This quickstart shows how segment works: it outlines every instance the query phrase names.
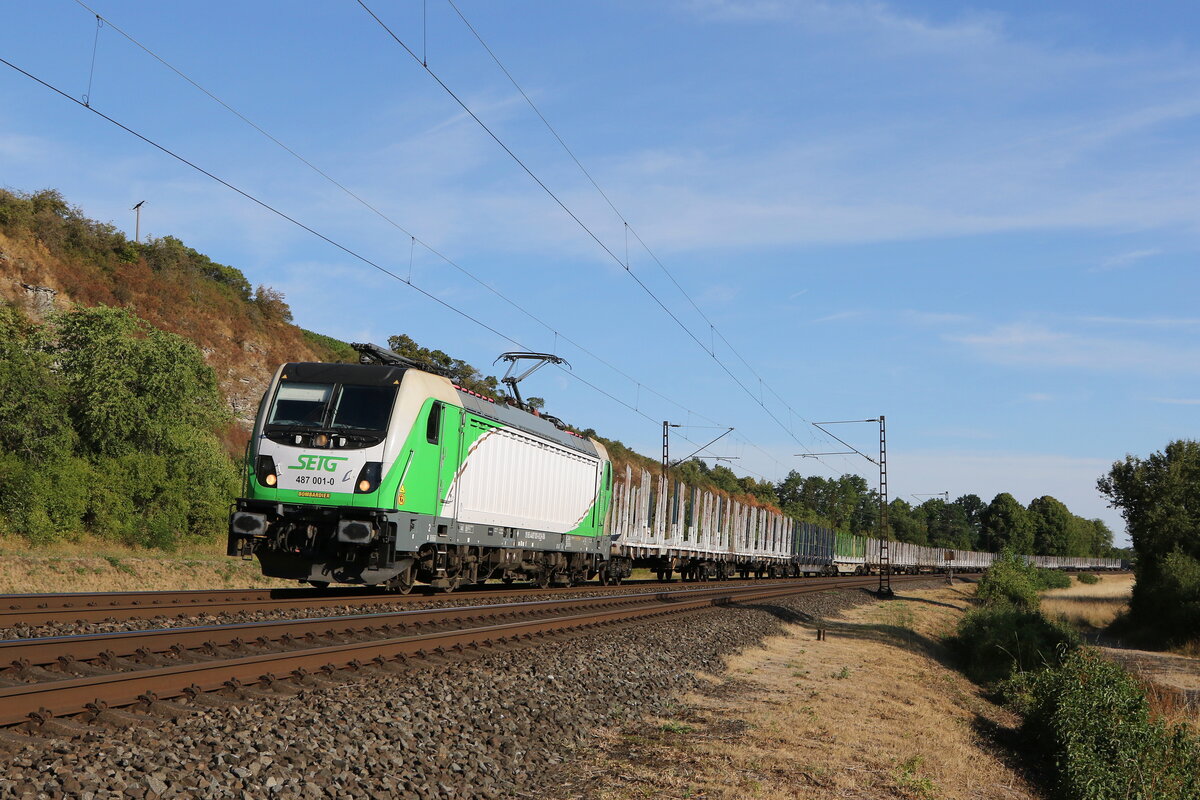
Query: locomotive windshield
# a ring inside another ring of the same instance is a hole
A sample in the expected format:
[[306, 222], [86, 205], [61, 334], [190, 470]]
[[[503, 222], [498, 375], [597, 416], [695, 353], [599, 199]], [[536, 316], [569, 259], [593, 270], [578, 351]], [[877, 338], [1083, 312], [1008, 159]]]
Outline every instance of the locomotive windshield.
[[372, 386], [343, 384], [305, 383], [280, 383], [267, 424], [271, 426], [318, 428], [335, 430], [385, 432], [396, 392], [396, 386]]

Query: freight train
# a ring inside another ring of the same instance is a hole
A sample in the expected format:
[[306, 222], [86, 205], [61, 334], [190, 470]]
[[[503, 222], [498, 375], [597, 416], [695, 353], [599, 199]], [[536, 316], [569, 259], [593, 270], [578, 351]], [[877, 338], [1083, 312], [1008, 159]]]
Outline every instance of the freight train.
[[[665, 580], [677, 573], [689, 580], [872, 572], [881, 568], [880, 541], [793, 520], [763, 507], [676, 483], [627, 468], [618, 477], [602, 443], [580, 436], [556, 419], [470, 391], [418, 363], [376, 345], [355, 345], [361, 363], [287, 363], [277, 369], [260, 405], [247, 449], [243, 489], [230, 516], [228, 555], [259, 559], [263, 574], [323, 586], [338, 583], [378, 586], [406, 594], [418, 581], [444, 591], [490, 579], [530, 580], [540, 586], [569, 585], [596, 578], [605, 583], [620, 583], [637, 566], [649, 567]], [[896, 573], [987, 568], [993, 555], [890, 542], [890, 565]], [[1040, 566], [1069, 569], [1119, 569], [1119, 560], [1035, 557]]]

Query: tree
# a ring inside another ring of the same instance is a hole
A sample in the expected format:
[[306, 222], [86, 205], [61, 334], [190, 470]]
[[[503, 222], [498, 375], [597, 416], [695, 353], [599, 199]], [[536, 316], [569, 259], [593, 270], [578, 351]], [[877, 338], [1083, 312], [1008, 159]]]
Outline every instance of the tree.
[[983, 545], [988, 551], [997, 552], [1007, 549], [1015, 553], [1028, 554], [1033, 552], [1034, 539], [1032, 523], [1026, 510], [1011, 494], [1005, 492], [996, 495], [980, 515]]
[[961, 507], [938, 498], [932, 498], [919, 505], [917, 511], [924, 516], [930, 546], [954, 549], [970, 549], [971, 541], [971, 532], [965, 515]]
[[228, 413], [221, 399], [215, 375], [196, 346], [182, 337], [157, 329], [124, 310], [100, 306], [57, 316], [56, 322], [61, 373], [71, 398], [70, 406], [75, 425], [85, 448], [98, 454], [114, 456], [135, 452], [167, 453], [177, 446], [179, 431], [185, 428], [213, 429], [226, 422]]
[[982, 546], [982, 524], [981, 519], [982, 513], [987, 506], [978, 495], [972, 493], [960, 496], [953, 503], [962, 510], [971, 534], [971, 549], [980, 550]]
[[1137, 556], [1137, 578], [1131, 603], [1133, 615], [1144, 624], [1153, 626], [1169, 637], [1200, 636], [1200, 501], [1200, 441], [1176, 440], [1144, 459], [1130, 455], [1114, 463], [1109, 473], [1098, 480], [1097, 488], [1109, 498], [1110, 505], [1121, 510]]
[[1072, 515], [1063, 503], [1050, 496], [1042, 496], [1030, 502], [1028, 510], [1033, 529], [1034, 545], [1034, 553], [1043, 555], [1064, 556], [1069, 555], [1070, 547], [1069, 531]]
[[454, 358], [443, 351], [430, 349], [422, 347], [406, 334], [400, 334], [388, 338], [388, 347], [398, 353], [446, 374], [455, 384], [469, 390], [500, 400], [507, 399], [507, 393], [502, 390], [496, 376], [484, 376], [474, 367], [463, 360]]
[[889, 503], [889, 522], [894, 538], [899, 541], [923, 545], [928, 545], [928, 536], [923, 516], [915, 513], [911, 505], [902, 499], [896, 498]]

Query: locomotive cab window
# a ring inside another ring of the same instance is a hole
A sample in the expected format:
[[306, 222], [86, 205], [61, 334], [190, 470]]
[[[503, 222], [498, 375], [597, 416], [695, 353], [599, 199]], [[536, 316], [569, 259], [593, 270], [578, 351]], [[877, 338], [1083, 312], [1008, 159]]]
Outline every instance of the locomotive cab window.
[[437, 444], [439, 441], [443, 404], [439, 402], [434, 402], [431, 407], [429, 414], [427, 425], [427, 441], [432, 444]]
[[377, 432], [386, 431], [396, 390], [394, 386], [343, 385], [338, 395], [331, 419], [331, 427], [343, 429], [356, 429]]
[[379, 386], [325, 383], [280, 383], [267, 424], [268, 430], [278, 431], [334, 429], [344, 436], [376, 438], [386, 432], [396, 393], [396, 386]]
[[306, 383], [280, 384], [268, 424], [283, 425], [318, 426], [322, 423], [327, 405], [333, 389], [333, 385]]

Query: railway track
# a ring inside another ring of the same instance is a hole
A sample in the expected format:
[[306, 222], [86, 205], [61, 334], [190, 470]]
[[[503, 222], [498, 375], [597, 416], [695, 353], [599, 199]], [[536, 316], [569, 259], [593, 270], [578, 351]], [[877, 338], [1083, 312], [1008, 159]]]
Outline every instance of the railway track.
[[[463, 657], [559, 635], [583, 634], [592, 629], [728, 605], [839, 588], [873, 587], [877, 579], [865, 577], [852, 579], [802, 579], [744, 586], [703, 587], [696, 584], [671, 591], [646, 591], [604, 596], [318, 618], [0, 641], [0, 662], [11, 665], [0, 671], [0, 725], [41, 724], [69, 715], [111, 716], [114, 709], [133, 706], [169, 714], [187, 713], [177, 701], [202, 702], [206, 693], [222, 690], [261, 691], [293, 681], [304, 683], [345, 670], [398, 669], [421, 661]], [[893, 584], [930, 579], [926, 576], [895, 577]]]
[[[0, 595], [0, 629], [17, 624], [36, 625], [54, 622], [89, 622], [148, 618], [164, 616], [182, 616], [344, 606], [385, 605], [425, 602], [439, 598], [462, 600], [493, 598], [505, 594], [553, 597], [572, 590], [616, 594], [638, 587], [657, 587], [674, 591], [698, 585], [679, 581], [665, 585], [656, 581], [628, 581], [622, 586], [604, 586], [598, 583], [588, 583], [567, 589], [561, 588], [539, 589], [531, 585], [490, 584], [485, 588], [448, 594], [422, 593], [402, 595], [371, 588], [343, 587], [321, 590], [305, 588], [226, 590], [153, 591], [91, 593], [20, 594]], [[745, 579], [707, 585], [747, 585]], [[766, 579], [755, 584], [773, 584], [785, 579]]]

